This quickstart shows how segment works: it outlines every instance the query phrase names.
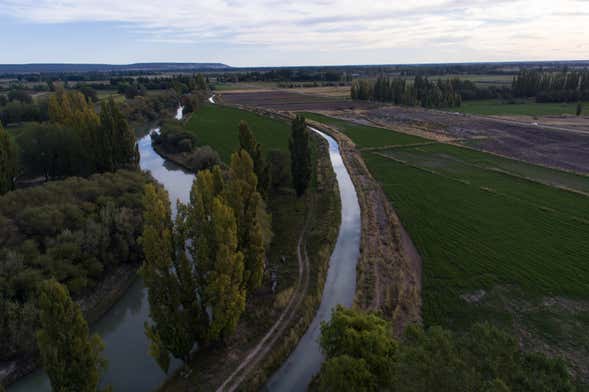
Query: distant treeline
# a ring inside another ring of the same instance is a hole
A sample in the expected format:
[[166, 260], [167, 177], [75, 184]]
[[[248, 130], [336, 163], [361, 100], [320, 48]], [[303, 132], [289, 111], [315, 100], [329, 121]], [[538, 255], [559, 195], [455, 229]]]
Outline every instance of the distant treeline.
[[412, 81], [405, 77], [394, 77], [380, 76], [374, 81], [367, 79], [357, 79], [352, 82], [351, 91], [351, 98], [361, 100], [372, 100], [382, 102], [390, 102], [398, 105], [421, 106], [428, 108], [457, 107], [464, 100], [489, 99], [501, 99], [511, 101], [517, 98], [528, 98], [535, 97], [537, 102], [577, 102], [589, 100], [589, 70], [549, 72], [540, 70], [522, 70], [514, 77], [511, 88], [507, 87], [479, 87], [473, 81], [456, 78], [431, 80], [418, 74]]
[[374, 83], [366, 80], [357, 80], [352, 83], [351, 92], [351, 98], [361, 100], [372, 100], [384, 102], [390, 102], [401, 105], [414, 106], [422, 106], [427, 108], [456, 107], [461, 105], [461, 96], [456, 91], [451, 80], [443, 80], [431, 81], [426, 77], [416, 76], [412, 83], [402, 78], [397, 78], [379, 77]]
[[281, 68], [279, 69], [273, 69], [266, 71], [256, 71], [239, 73], [235, 72], [229, 73], [224, 73], [217, 76], [217, 81], [222, 82], [252, 82], [256, 81], [275, 82], [306, 82], [323, 81], [328, 82], [351, 81], [351, 75], [343, 71], [331, 70], [314, 70]]
[[546, 72], [535, 70], [522, 70], [514, 79], [512, 85], [513, 93], [515, 97], [535, 97], [537, 102], [573, 102], [589, 100], [589, 70], [576, 71]]

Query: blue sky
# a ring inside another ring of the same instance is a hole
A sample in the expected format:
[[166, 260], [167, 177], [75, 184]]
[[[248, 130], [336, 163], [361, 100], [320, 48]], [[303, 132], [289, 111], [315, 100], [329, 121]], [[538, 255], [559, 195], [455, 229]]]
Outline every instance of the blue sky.
[[0, 0], [0, 63], [60, 62], [109, 63], [117, 64], [152, 61], [179, 62], [221, 62], [235, 66], [253, 66], [448, 62], [589, 59], [589, 0], [550, 1], [546, 0], [427, 0], [415, 1], [373, 0], [369, 1], [347, 0], [168, 0], [164, 2], [151, 0]]

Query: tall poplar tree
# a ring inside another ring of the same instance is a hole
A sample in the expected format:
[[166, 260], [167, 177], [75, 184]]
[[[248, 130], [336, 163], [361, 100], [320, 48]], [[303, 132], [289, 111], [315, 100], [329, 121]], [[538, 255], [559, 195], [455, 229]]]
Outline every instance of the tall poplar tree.
[[219, 167], [215, 167], [213, 171], [205, 170], [199, 172], [193, 186], [191, 193], [189, 210], [187, 219], [189, 226], [187, 230], [191, 245], [189, 249], [194, 263], [198, 283], [197, 292], [202, 301], [202, 305], [209, 315], [208, 331], [208, 339], [213, 340], [224, 338], [233, 333], [239, 319], [245, 308], [246, 293], [243, 280], [244, 266], [244, 256], [238, 249], [237, 225], [233, 209], [228, 205], [221, 195], [224, 187], [223, 178]]
[[186, 238], [181, 220], [184, 212], [180, 214], [177, 232], [174, 239], [168, 196], [163, 188], [148, 184], [145, 188], [144, 203], [146, 207], [144, 215], [144, 228], [142, 240], [145, 258], [141, 272], [148, 290], [148, 298], [150, 305], [150, 313], [153, 323], [145, 323], [146, 334], [150, 340], [150, 352], [164, 371], [168, 372], [171, 355], [187, 363], [192, 349], [199, 338], [198, 333], [201, 323], [202, 314], [199, 299], [196, 294], [196, 283], [194, 271], [186, 256], [184, 245]]
[[310, 181], [312, 168], [309, 135], [304, 117], [297, 115], [295, 119], [292, 121], [291, 130], [291, 136], [289, 142], [289, 147], [291, 155], [291, 169], [293, 184], [297, 194], [300, 197], [304, 194]]
[[102, 103], [100, 116], [101, 124], [98, 136], [98, 144], [101, 151], [101, 158], [105, 171], [109, 171], [136, 166], [139, 160], [139, 154], [135, 142], [135, 138], [133, 133], [129, 127], [125, 117], [112, 97]]
[[37, 340], [43, 366], [48, 375], [53, 391], [68, 391], [95, 392], [99, 384], [100, 375], [107, 362], [100, 357], [100, 353], [103, 349], [103, 343], [98, 335], [90, 336], [88, 325], [82, 314], [79, 305], [72, 301], [66, 288], [53, 279], [42, 283], [40, 287], [39, 301], [41, 329], [37, 333]]
[[244, 283], [250, 291], [260, 287], [263, 276], [265, 257], [265, 246], [270, 239], [264, 239], [263, 225], [269, 222], [270, 217], [265, 210], [265, 205], [260, 194], [256, 189], [257, 179], [253, 169], [253, 161], [244, 149], [232, 154], [229, 173], [230, 180], [227, 185], [224, 193], [224, 197], [235, 213], [238, 237], [238, 247], [245, 257], [245, 266]]
[[242, 121], [239, 126], [239, 136], [240, 148], [248, 152], [254, 164], [254, 171], [257, 177], [258, 182], [257, 185], [257, 189], [266, 200], [268, 194], [270, 183], [270, 169], [263, 154], [261, 145], [256, 140], [255, 136], [251, 131], [245, 121]]
[[14, 154], [14, 150], [8, 134], [3, 128], [0, 122], [0, 194], [2, 194], [13, 189], [14, 187], [14, 178], [16, 175], [16, 162]]

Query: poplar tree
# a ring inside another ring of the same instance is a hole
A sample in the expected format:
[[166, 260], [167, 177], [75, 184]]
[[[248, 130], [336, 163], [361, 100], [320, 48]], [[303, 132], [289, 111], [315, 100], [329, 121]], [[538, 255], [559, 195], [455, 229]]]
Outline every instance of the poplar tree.
[[6, 193], [14, 188], [14, 179], [16, 175], [16, 168], [14, 150], [8, 134], [3, 128], [0, 122], [0, 194]]
[[102, 103], [100, 116], [101, 124], [97, 142], [100, 153], [99, 161], [104, 171], [112, 171], [117, 169], [135, 166], [138, 164], [139, 154], [135, 142], [135, 138], [133, 133], [129, 127], [125, 117], [112, 97]]
[[214, 268], [210, 273], [204, 292], [207, 303], [211, 310], [211, 319], [209, 329], [209, 338], [215, 340], [220, 338], [225, 339], [234, 333], [241, 315], [245, 309], [246, 297], [246, 290], [243, 283], [244, 263], [244, 258], [242, 253], [237, 250], [237, 228], [233, 210], [219, 197], [214, 197], [211, 218], [215, 235]]
[[194, 263], [197, 276], [197, 292], [202, 301], [202, 305], [208, 314], [207, 336], [211, 341], [227, 337], [233, 333], [239, 319], [245, 308], [246, 292], [243, 279], [244, 267], [244, 256], [238, 249], [237, 226], [234, 211], [221, 196], [224, 186], [223, 178], [219, 167], [215, 167], [213, 171], [203, 170], [198, 173], [191, 192], [189, 210], [187, 219], [189, 226], [187, 231], [191, 244], [189, 249]]
[[97, 390], [101, 373], [106, 365], [106, 361], [100, 357], [100, 353], [103, 349], [103, 343], [98, 335], [90, 336], [88, 325], [82, 314], [79, 305], [72, 301], [66, 288], [54, 280], [44, 281], [40, 286], [39, 303], [41, 328], [37, 333], [37, 340], [43, 366], [49, 377], [53, 391], [69, 391], [92, 392]]
[[169, 370], [170, 356], [181, 359], [187, 364], [192, 348], [199, 337], [198, 333], [202, 316], [199, 300], [196, 294], [196, 281], [193, 269], [186, 256], [184, 246], [186, 239], [183, 225], [180, 223], [184, 216], [184, 210], [179, 214], [176, 237], [174, 238], [167, 192], [163, 188], [148, 184], [145, 188], [144, 203], [146, 207], [144, 214], [144, 229], [142, 238], [145, 260], [141, 272], [148, 290], [148, 298], [150, 305], [150, 315], [153, 323], [145, 323], [145, 331], [150, 341], [150, 353], [165, 372]]
[[257, 179], [253, 169], [253, 161], [244, 149], [232, 154], [229, 173], [230, 180], [227, 185], [224, 193], [224, 197], [235, 213], [238, 237], [238, 248], [243, 253], [245, 260], [245, 266], [244, 283], [249, 290], [253, 290], [261, 286], [264, 271], [265, 253], [265, 245], [269, 240], [264, 238], [263, 225], [269, 222], [269, 216], [266, 212], [264, 203], [260, 194], [256, 189]]
[[87, 100], [83, 94], [78, 91], [69, 91], [67, 92], [62, 89], [58, 89], [56, 93], [49, 98], [48, 108], [50, 121], [61, 126], [75, 130], [79, 135], [82, 147], [82, 153], [85, 163], [85, 167], [81, 172], [94, 173], [97, 169], [100, 151], [97, 147], [97, 135], [100, 124], [100, 119], [93, 107]]
[[289, 147], [291, 155], [291, 170], [293, 183], [297, 196], [303, 195], [307, 188], [310, 180], [312, 167], [311, 162], [311, 157], [309, 141], [309, 135], [304, 117], [299, 115], [292, 121], [291, 132], [291, 136], [289, 142]]
[[239, 138], [240, 148], [248, 152], [254, 164], [254, 171], [258, 180], [257, 188], [260, 193], [265, 199], [267, 198], [270, 182], [270, 169], [263, 154], [261, 145], [256, 140], [255, 136], [251, 131], [246, 122], [242, 121], [239, 126]]

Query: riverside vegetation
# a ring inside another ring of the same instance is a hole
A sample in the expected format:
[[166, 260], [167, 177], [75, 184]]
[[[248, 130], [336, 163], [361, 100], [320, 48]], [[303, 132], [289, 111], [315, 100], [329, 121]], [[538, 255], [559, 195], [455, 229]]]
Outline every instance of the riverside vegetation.
[[[313, 316], [320, 299], [328, 261], [337, 233], [339, 213], [337, 191], [326, 148], [315, 139], [310, 138], [306, 129], [306, 148], [298, 148], [301, 154], [309, 153], [312, 166], [307, 191], [298, 198], [293, 186], [290, 163], [293, 156], [288, 154], [289, 130], [285, 122], [256, 115], [245, 111], [214, 105], [206, 105], [187, 122], [188, 128], [197, 140], [206, 140], [214, 149], [236, 148], [247, 151], [253, 162], [253, 170], [257, 178], [268, 178], [266, 185], [258, 181], [258, 192], [266, 195], [268, 212], [272, 215], [273, 239], [266, 251], [266, 265], [261, 287], [256, 290], [246, 289], [247, 300], [234, 334], [224, 337], [222, 345], [206, 339], [200, 340], [204, 343], [197, 352], [193, 352], [188, 367], [190, 371], [183, 370], [180, 374], [189, 374], [186, 378], [177, 374], [162, 386], [159, 390], [178, 390], [196, 384], [206, 389], [216, 389], [247, 355], [251, 347], [259, 341], [277, 319], [294, 291], [298, 269], [297, 254], [297, 242], [306, 225], [305, 241], [309, 251], [310, 265], [308, 290], [304, 294], [304, 303], [284, 331], [274, 347], [244, 382], [243, 388], [253, 390], [260, 386], [294, 346]], [[264, 148], [268, 143], [281, 148], [268, 150]], [[225, 184], [232, 182], [231, 175], [225, 174]], [[203, 325], [205, 330], [209, 329], [206, 315]], [[252, 125], [238, 119], [254, 120]], [[227, 126], [232, 123], [234, 132], [229, 132]], [[295, 124], [293, 122], [290, 134], [294, 132]], [[231, 112], [231, 121], [226, 118], [227, 114]], [[222, 367], [215, 365], [222, 362], [226, 365]], [[208, 125], [196, 127], [196, 123]]]
[[[142, 257], [142, 251], [137, 241], [142, 225], [143, 206], [140, 196], [150, 177], [136, 171], [138, 159], [134, 136], [117, 104], [111, 99], [103, 101], [99, 115], [85, 96], [78, 92], [59, 90], [49, 99], [48, 110], [49, 123], [32, 125], [7, 138], [5, 130], [0, 130], [0, 175], [3, 191], [10, 191], [0, 197], [0, 294], [1, 361], [31, 362], [36, 357], [35, 332], [40, 326], [38, 290], [44, 280], [52, 278], [64, 285], [77, 301], [91, 296], [99, 283], [125, 265], [138, 265]], [[35, 187], [14, 190], [16, 173], [26, 172], [33, 176], [41, 175], [45, 180], [57, 180]], [[82, 311], [91, 319], [97, 318], [96, 309], [90, 305]]]

